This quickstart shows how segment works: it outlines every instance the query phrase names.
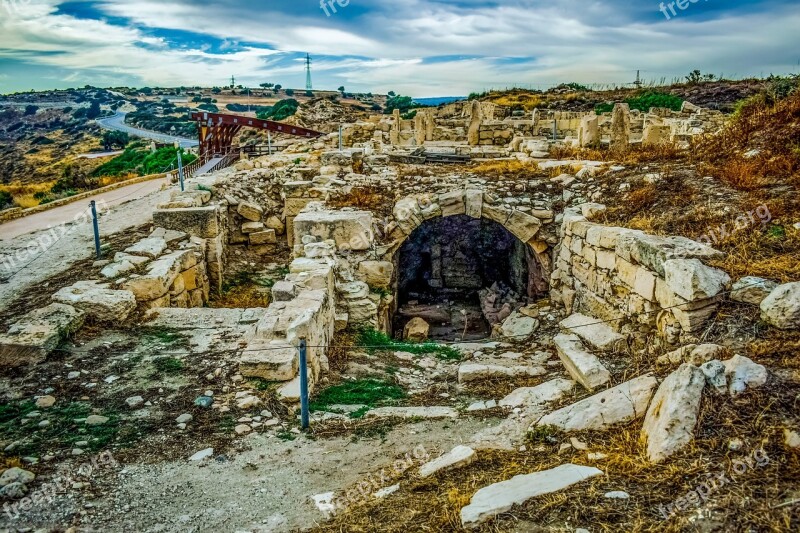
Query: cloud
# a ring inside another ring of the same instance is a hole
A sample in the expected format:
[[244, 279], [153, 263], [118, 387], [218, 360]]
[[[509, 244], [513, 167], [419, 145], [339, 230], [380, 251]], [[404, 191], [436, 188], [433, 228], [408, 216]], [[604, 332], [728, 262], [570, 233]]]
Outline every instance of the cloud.
[[656, 4], [632, 4], [618, 0], [512, 0], [507, 2], [414, 0], [354, 0], [327, 18], [316, 0], [275, 0], [259, 3], [231, 0], [203, 3], [180, 0], [103, 0], [99, 2], [67, 2], [55, 0], [31, 0], [24, 9], [18, 8], [24, 0], [13, 0], [16, 10], [0, 20], [0, 57], [104, 76], [114, 75], [152, 85], [220, 85], [233, 74], [242, 82], [253, 85], [265, 80], [301, 87], [305, 78], [299, 58], [309, 51], [314, 57], [314, 81], [329, 88], [344, 84], [349, 90], [396, 91], [416, 95], [465, 94], [473, 90], [518, 85], [545, 86], [567, 81], [606, 83], [630, 83], [639, 69], [646, 79], [679, 77], [694, 69], [739, 76], [787, 72], [797, 67], [795, 53], [800, 15], [793, 0], [698, 2], [667, 22]]

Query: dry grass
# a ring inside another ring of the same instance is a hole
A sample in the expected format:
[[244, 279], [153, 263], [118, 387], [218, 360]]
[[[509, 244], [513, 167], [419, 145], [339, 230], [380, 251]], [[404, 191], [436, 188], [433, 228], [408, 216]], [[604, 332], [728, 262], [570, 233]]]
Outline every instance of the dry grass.
[[521, 107], [525, 109], [531, 111], [536, 108], [541, 108], [547, 103], [546, 99], [539, 95], [525, 93], [511, 92], [497, 96], [490, 96], [487, 100], [499, 106], [512, 107], [517, 108]]
[[245, 284], [236, 286], [227, 291], [222, 295], [214, 297], [210, 303], [210, 306], [216, 308], [239, 309], [262, 308], [268, 307], [271, 299], [269, 289], [255, 284]]
[[327, 204], [332, 208], [340, 209], [338, 208], [348, 207], [366, 210], [383, 215], [387, 216], [391, 214], [395, 201], [395, 197], [393, 192], [384, 188], [372, 185], [354, 186], [348, 193], [337, 196], [328, 201]]
[[726, 258], [712, 263], [713, 265], [726, 271], [735, 279], [746, 276], [762, 277], [785, 283], [800, 280], [800, 231], [790, 227], [773, 226], [769, 229], [758, 228], [735, 233], [715, 246], [726, 253]]
[[50, 191], [56, 181], [50, 181], [38, 183], [23, 183], [17, 182], [6, 185], [0, 185], [0, 191], [10, 193], [14, 199], [14, 201], [19, 207], [28, 208], [38, 206], [40, 201], [34, 198], [34, 193], [45, 193]]

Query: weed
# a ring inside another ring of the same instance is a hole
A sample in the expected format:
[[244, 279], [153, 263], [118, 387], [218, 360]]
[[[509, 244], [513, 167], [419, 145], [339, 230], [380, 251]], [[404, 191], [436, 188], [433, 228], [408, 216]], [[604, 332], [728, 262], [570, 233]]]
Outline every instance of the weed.
[[403, 399], [407, 396], [403, 388], [391, 382], [373, 379], [364, 379], [350, 382], [346, 382], [326, 388], [320, 392], [310, 405], [312, 411], [324, 411], [332, 405], [365, 405], [370, 407]]
[[544, 426], [534, 426], [530, 428], [526, 436], [528, 441], [534, 444], [552, 444], [557, 441], [556, 435], [558, 434], [558, 430], [552, 426], [542, 425]]
[[353, 412], [349, 415], [351, 419], [359, 419], [363, 418], [370, 409], [367, 405]]
[[153, 360], [153, 364], [157, 374], [179, 374], [184, 368], [184, 363], [176, 358], [168, 357], [160, 357]]
[[406, 341], [399, 341], [392, 339], [384, 333], [372, 328], [364, 328], [357, 333], [357, 344], [364, 347], [371, 353], [378, 351], [401, 351], [411, 353], [416, 355], [429, 354], [433, 354], [442, 359], [451, 360], [460, 360], [462, 355], [459, 351], [451, 347], [432, 342], [420, 343], [414, 343]]
[[296, 438], [296, 434], [286, 430], [285, 430], [276, 434], [276, 436], [280, 439], [284, 441], [294, 441]]
[[152, 339], [163, 344], [167, 345], [171, 345], [183, 340], [183, 337], [177, 333], [164, 330], [149, 330], [146, 335]]

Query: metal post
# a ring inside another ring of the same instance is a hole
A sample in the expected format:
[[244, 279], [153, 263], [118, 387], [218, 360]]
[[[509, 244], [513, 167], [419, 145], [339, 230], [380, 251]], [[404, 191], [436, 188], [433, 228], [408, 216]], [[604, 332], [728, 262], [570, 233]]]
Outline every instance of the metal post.
[[180, 186], [182, 193], [185, 189], [184, 188], [184, 172], [182, 163], [182, 159], [180, 150], [178, 150], [177, 154], [179, 174]]
[[299, 350], [300, 363], [299, 367], [300, 375], [301, 418], [301, 425], [303, 429], [308, 429], [309, 425], [309, 398], [307, 372], [307, 345], [305, 339], [300, 339]]
[[272, 153], [272, 145], [271, 132], [268, 131], [268, 148], [269, 154], [271, 157]]
[[553, 133], [553, 140], [554, 142], [557, 141], [557, 120], [554, 116]]
[[343, 127], [341, 124], [339, 127], [339, 151], [342, 152], [343, 148]]
[[93, 223], [94, 236], [96, 252], [96, 257], [98, 260], [101, 259], [101, 247], [100, 240], [98, 219], [95, 200], [90, 201], [90, 207], [92, 215]]

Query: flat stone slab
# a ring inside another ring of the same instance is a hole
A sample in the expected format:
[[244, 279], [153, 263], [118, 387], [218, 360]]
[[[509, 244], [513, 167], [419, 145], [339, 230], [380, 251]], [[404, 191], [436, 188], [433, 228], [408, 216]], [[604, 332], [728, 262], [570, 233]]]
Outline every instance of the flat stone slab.
[[562, 378], [558, 378], [533, 387], [518, 388], [499, 402], [500, 407], [508, 407], [512, 408], [517, 407], [539, 405], [559, 400], [575, 386], [575, 382]]
[[375, 409], [367, 412], [364, 418], [373, 418], [386, 419], [395, 418], [410, 419], [414, 418], [431, 419], [458, 418], [458, 412], [454, 409], [449, 407], [435, 406], [430, 407], [384, 407]]
[[433, 475], [440, 471], [447, 470], [451, 470], [469, 464], [474, 460], [476, 453], [472, 448], [462, 445], [454, 448], [449, 452], [421, 466], [419, 472], [420, 477], [425, 478]]
[[476, 492], [467, 506], [462, 509], [460, 514], [463, 527], [473, 528], [496, 516], [512, 509], [514, 505], [520, 505], [535, 497], [560, 491], [575, 484], [599, 475], [603, 475], [602, 471], [596, 468], [570, 464], [566, 464], [552, 469], [525, 475], [518, 475], [509, 480], [485, 487]]
[[88, 317], [102, 323], [116, 323], [125, 321], [131, 313], [135, 310], [137, 303], [133, 292], [125, 290], [111, 290], [108, 285], [99, 284], [92, 281], [81, 281], [60, 290], [51, 298], [56, 302], [73, 306], [84, 311]]
[[611, 380], [610, 372], [606, 369], [597, 357], [585, 350], [583, 344], [577, 335], [569, 335], [559, 334], [553, 339], [560, 359], [571, 376], [588, 390], [593, 390], [607, 383]]
[[156, 237], [149, 237], [136, 243], [125, 250], [127, 254], [147, 257], [151, 259], [155, 259], [161, 255], [167, 248], [167, 243], [164, 238]]
[[55, 349], [64, 338], [78, 330], [83, 324], [85, 317], [85, 312], [69, 305], [54, 303], [43, 308], [37, 309], [27, 314], [9, 328], [7, 333], [0, 335], [0, 366], [6, 366], [13, 367], [40, 362], [45, 359], [48, 353]]
[[644, 416], [651, 398], [658, 383], [655, 377], [651, 375], [645, 375], [615, 387], [553, 412], [541, 418], [535, 425], [542, 426], [551, 425], [563, 431], [603, 430], [615, 424], [628, 422]]
[[532, 377], [543, 375], [547, 373], [546, 369], [540, 366], [520, 365], [507, 365], [472, 363], [464, 363], [459, 366], [458, 377], [459, 383], [467, 383], [483, 379], [489, 379], [501, 377], [508, 378], [513, 378], [525, 376]]
[[615, 331], [607, 324], [596, 318], [577, 313], [571, 315], [560, 323], [561, 327], [580, 338], [594, 348], [603, 351], [616, 351], [625, 345], [625, 337]]

